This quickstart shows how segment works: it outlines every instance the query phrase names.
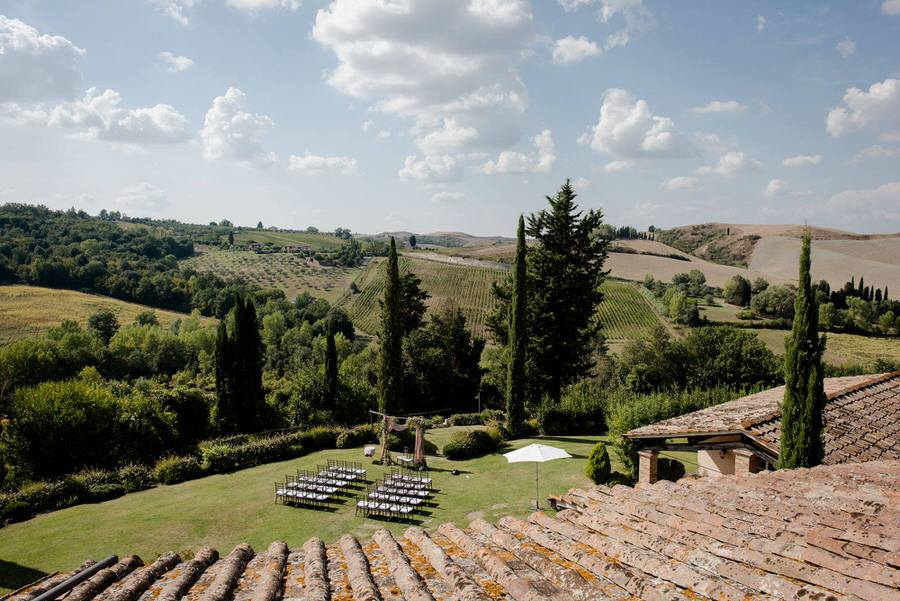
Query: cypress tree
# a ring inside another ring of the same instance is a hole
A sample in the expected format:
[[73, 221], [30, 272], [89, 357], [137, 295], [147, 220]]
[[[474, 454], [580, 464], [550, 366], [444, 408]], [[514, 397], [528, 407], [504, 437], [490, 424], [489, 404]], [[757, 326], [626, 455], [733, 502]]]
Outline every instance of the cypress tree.
[[512, 294], [509, 315], [509, 331], [508, 348], [509, 358], [506, 393], [507, 427], [512, 434], [516, 435], [521, 431], [524, 420], [524, 413], [526, 382], [525, 366], [527, 345], [527, 271], [524, 217], [520, 216], [518, 221], [517, 240], [512, 286]]
[[379, 333], [380, 349], [378, 371], [378, 392], [379, 412], [390, 413], [399, 407], [401, 395], [403, 326], [401, 316], [401, 287], [395, 239], [391, 237], [385, 273], [384, 295], [381, 308], [381, 329]]
[[604, 274], [603, 266], [607, 256], [608, 240], [596, 234], [603, 222], [602, 212], [592, 210], [581, 212], [575, 202], [575, 192], [568, 180], [554, 197], [546, 197], [551, 207], [530, 216], [526, 232], [538, 242], [529, 251], [528, 271], [530, 315], [529, 332], [530, 341], [529, 360], [535, 366], [531, 373], [538, 378], [541, 390], [553, 402], [559, 402], [563, 388], [588, 374], [594, 365], [595, 351], [599, 350], [601, 325], [596, 316], [603, 295], [600, 289]]
[[262, 344], [254, 302], [250, 297], [236, 297], [234, 320], [235, 324], [234, 335], [234, 372], [237, 376], [236, 412], [238, 420], [238, 430], [242, 432], [251, 432], [260, 428], [262, 424], [260, 413], [264, 404], [262, 384]]
[[864, 276], [861, 276], [859, 281], [858, 290], [858, 296], [863, 297], [865, 292], [864, 280]]
[[235, 392], [234, 353], [231, 339], [229, 337], [225, 319], [219, 322], [216, 340], [214, 358], [215, 380], [215, 404], [213, 408], [213, 421], [221, 434], [234, 434], [237, 430], [237, 421], [235, 413], [234, 400]]
[[820, 464], [824, 455], [822, 416], [826, 400], [824, 389], [822, 357], [826, 341], [825, 336], [818, 336], [818, 308], [810, 280], [810, 233], [804, 235], [799, 267], [799, 283], [795, 304], [795, 313], [792, 331], [786, 343], [785, 364], [785, 392], [781, 410], [782, 416], [780, 448], [778, 466], [784, 468], [811, 467]]
[[324, 400], [328, 409], [333, 411], [336, 405], [337, 401], [339, 381], [338, 376], [338, 364], [334, 333], [333, 328], [329, 325], [326, 338], [326, 349], [324, 371], [324, 384], [323, 389], [324, 395]]

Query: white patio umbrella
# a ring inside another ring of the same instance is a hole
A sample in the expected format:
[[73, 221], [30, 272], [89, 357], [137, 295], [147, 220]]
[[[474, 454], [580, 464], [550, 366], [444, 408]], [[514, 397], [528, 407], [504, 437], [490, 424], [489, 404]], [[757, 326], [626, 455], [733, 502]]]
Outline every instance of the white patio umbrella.
[[554, 447], [535, 443], [508, 453], [504, 454], [509, 463], [524, 462], [535, 462], [536, 470], [535, 475], [536, 489], [535, 508], [540, 509], [538, 486], [539, 479], [538, 468], [538, 463], [565, 458], [571, 458], [570, 454], [564, 450]]

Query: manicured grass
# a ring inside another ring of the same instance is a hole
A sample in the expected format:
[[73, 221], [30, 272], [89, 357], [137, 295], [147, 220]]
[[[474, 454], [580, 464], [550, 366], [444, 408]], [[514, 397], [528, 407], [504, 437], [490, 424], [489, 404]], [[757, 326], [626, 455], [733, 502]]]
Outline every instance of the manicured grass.
[[[139, 313], [150, 310], [155, 312], [161, 324], [168, 327], [174, 321], [190, 316], [182, 313], [167, 311], [98, 295], [66, 290], [19, 285], [0, 286], [0, 345], [24, 338], [42, 334], [52, 327], [58, 326], [65, 319], [73, 320], [85, 327], [89, 316], [99, 309], [109, 309], [115, 313], [121, 325], [129, 325]], [[206, 325], [214, 325], [216, 320], [205, 318], [200, 318]]]
[[362, 272], [361, 268], [307, 266], [305, 257], [297, 254], [283, 253], [260, 254], [243, 251], [228, 251], [211, 248], [203, 248], [201, 253], [183, 261], [184, 265], [203, 272], [210, 272], [225, 278], [238, 277], [264, 288], [274, 288], [283, 290], [287, 298], [292, 300], [298, 295], [305, 292], [333, 303], [347, 293], [351, 282]]
[[[321, 451], [296, 459], [135, 493], [104, 503], [82, 505], [38, 516], [25, 522], [9, 524], [0, 533], [0, 594], [35, 579], [35, 569], [43, 572], [72, 569], [86, 559], [137, 553], [146, 561], [169, 549], [188, 554], [207, 544], [226, 554], [239, 542], [248, 542], [258, 551], [278, 538], [296, 547], [315, 535], [330, 543], [346, 532], [365, 537], [382, 526], [400, 534], [409, 525], [355, 517], [353, 496], [331, 513], [274, 504], [273, 484], [298, 469], [312, 469], [330, 459], [365, 461], [361, 449]], [[434, 497], [437, 505], [420, 518], [420, 525], [429, 529], [448, 521], [464, 526], [478, 516], [492, 521], [504, 515], [528, 516], [534, 496], [534, 464], [508, 464], [501, 453], [530, 444], [536, 440], [514, 440], [505, 448], [474, 460], [454, 462], [439, 457], [428, 458], [437, 491]], [[565, 493], [569, 488], [591, 485], [584, 473], [588, 453], [601, 436], [588, 435], [543, 438], [541, 442], [566, 449], [574, 458], [540, 465], [540, 490], [542, 501], [549, 495]], [[430, 430], [426, 437], [441, 447], [458, 428]], [[384, 473], [380, 466], [364, 463], [371, 481]], [[621, 468], [612, 450], [613, 468]], [[449, 471], [455, 468], [463, 472], [455, 477]]]

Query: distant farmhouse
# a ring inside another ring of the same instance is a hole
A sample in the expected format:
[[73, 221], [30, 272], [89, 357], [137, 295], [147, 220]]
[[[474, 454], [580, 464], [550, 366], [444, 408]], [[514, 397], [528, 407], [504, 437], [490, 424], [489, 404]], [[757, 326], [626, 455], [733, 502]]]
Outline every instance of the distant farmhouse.
[[[785, 392], [782, 386], [633, 430], [625, 434], [640, 447], [639, 481], [650, 484], [656, 480], [658, 455], [662, 451], [697, 451], [698, 472], [702, 475], [739, 475], [772, 469], [778, 460], [781, 429], [780, 404]], [[828, 398], [824, 413], [825, 465], [900, 459], [900, 371], [878, 375], [825, 378], [825, 391]]]

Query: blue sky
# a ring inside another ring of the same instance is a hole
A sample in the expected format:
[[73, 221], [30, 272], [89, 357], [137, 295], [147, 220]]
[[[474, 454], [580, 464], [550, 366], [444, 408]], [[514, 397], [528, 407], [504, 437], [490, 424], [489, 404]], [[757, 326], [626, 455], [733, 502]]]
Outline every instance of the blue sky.
[[131, 214], [203, 222], [225, 218], [244, 225], [346, 227], [362, 232], [460, 230], [478, 234], [512, 234], [517, 214], [539, 209], [565, 178], [572, 178], [584, 206], [603, 209], [609, 222], [646, 227], [714, 221], [753, 223], [808, 223], [866, 232], [900, 232], [900, 0], [821, 2], [658, 2], [643, 0], [343, 0], [329, 3], [309, 0], [4, 0], [0, 5], [0, 201], [42, 203], [56, 208], [119, 209]]

